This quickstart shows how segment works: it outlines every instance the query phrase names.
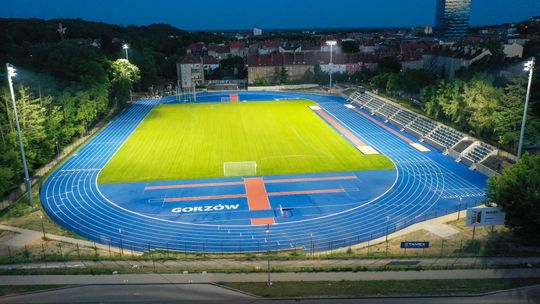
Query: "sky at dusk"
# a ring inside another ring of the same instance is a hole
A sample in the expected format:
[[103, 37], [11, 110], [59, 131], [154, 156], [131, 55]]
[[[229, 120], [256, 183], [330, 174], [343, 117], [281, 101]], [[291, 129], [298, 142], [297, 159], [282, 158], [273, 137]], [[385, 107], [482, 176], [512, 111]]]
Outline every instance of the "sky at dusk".
[[[56, 18], [81, 18], [87, 20], [126, 25], [145, 25], [153, 23], [167, 23], [182, 29], [191, 30], [220, 29], [247, 29], [256, 26], [265, 29], [296, 28], [340, 28], [421, 26], [434, 24], [435, 0], [274, 0], [206, 0], [97, 0], [89, 1], [67, 0], [2, 0], [0, 17], [35, 18], [51, 19]], [[496, 24], [523, 20], [540, 14], [540, 0], [472, 0], [471, 15], [471, 25]]]

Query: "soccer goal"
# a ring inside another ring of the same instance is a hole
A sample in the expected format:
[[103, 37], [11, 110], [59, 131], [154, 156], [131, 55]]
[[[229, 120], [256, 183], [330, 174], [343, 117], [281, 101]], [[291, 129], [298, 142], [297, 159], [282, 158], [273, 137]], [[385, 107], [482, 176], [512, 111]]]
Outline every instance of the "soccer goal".
[[229, 97], [221, 97], [221, 102], [231, 102], [231, 98]]
[[225, 177], [242, 176], [252, 176], [257, 175], [257, 165], [256, 161], [244, 161], [240, 162], [223, 162], [224, 175]]

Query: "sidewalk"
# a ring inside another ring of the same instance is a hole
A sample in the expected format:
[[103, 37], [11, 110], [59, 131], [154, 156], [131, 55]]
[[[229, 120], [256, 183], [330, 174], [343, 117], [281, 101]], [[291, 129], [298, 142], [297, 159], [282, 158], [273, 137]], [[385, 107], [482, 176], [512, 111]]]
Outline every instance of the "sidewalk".
[[[311, 260], [307, 259], [301, 260], [271, 261], [271, 267], [275, 269], [284, 268], [294, 268], [333, 267], [379, 267], [387, 265], [392, 266], [442, 266], [463, 266], [476, 265], [497, 266], [500, 268], [519, 265], [531, 265], [540, 264], [540, 257], [475, 257], [453, 258], [411, 258], [405, 259], [315, 259]], [[119, 260], [83, 261], [48, 262], [21, 264], [10, 264], [0, 265], [1, 270], [29, 269], [85, 268], [116, 267], [120, 266], [125, 267], [140, 267], [152, 269], [155, 263], [156, 268], [169, 268], [181, 271], [187, 270], [208, 271], [214, 269], [223, 269], [264, 270], [267, 266], [267, 261], [263, 259], [255, 261], [240, 261], [232, 259], [213, 259], [209, 260]]]
[[[33, 275], [29, 276], [19, 275], [0, 276], [0, 285], [41, 285], [52, 284], [56, 285], [107, 284], [171, 284], [194, 283], [239, 282], [267, 282], [267, 273], [232, 274], [220, 273], [195, 273], [193, 274], [135, 274], [113, 275]], [[271, 273], [271, 281], [328, 281], [351, 280], [414, 280], [427, 279], [431, 280], [444, 279], [477, 279], [500, 278], [540, 278], [540, 269], [526, 269], [469, 270], [447, 270], [413, 271], [362, 272], [336, 272], [292, 273]]]

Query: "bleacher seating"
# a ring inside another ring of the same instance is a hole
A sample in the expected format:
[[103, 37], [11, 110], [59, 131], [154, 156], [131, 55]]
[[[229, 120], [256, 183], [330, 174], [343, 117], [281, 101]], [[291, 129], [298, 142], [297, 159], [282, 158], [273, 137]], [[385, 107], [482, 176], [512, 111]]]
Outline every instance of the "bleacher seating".
[[[449, 127], [442, 125], [426, 117], [417, 114], [385, 100], [362, 93], [354, 92], [349, 98], [365, 109], [404, 127], [406, 127], [425, 138], [433, 141], [445, 149], [453, 147], [460, 143], [456, 149], [455, 153], [459, 154], [461, 151], [466, 150], [472, 141], [465, 142], [465, 135]], [[472, 163], [478, 163], [496, 149], [484, 143], [480, 143], [464, 154], [460, 155]], [[460, 149], [459, 145], [463, 146]]]
[[401, 110], [394, 116], [393, 120], [400, 124], [404, 126], [410, 123], [419, 116], [411, 112], [405, 110]]
[[467, 158], [475, 163], [478, 163], [494, 150], [494, 148], [486, 144], [482, 143], [480, 143], [473, 148], [463, 156]]
[[369, 96], [364, 94], [360, 94], [355, 100], [358, 104], [362, 106], [362, 107], [373, 99], [373, 98]]
[[378, 111], [383, 117], [388, 118], [392, 117], [395, 114], [400, 110], [398, 107], [388, 103], [387, 103]]
[[440, 144], [448, 149], [453, 146], [465, 137], [462, 133], [442, 125], [441, 125], [431, 133], [428, 138]]
[[370, 102], [365, 104], [365, 108], [370, 111], [373, 112], [375, 112], [383, 106], [384, 106], [385, 102], [382, 100], [377, 98], [373, 98]]
[[409, 127], [413, 130], [424, 136], [426, 135], [436, 128], [438, 125], [437, 123], [431, 120], [424, 117], [419, 116], [418, 118], [411, 123]]

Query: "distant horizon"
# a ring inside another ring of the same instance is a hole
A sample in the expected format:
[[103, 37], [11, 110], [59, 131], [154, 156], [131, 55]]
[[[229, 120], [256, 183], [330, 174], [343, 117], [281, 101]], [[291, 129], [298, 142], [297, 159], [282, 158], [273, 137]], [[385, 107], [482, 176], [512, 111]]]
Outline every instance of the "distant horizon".
[[[380, 26], [344, 27], [333, 27], [311, 28], [307, 27], [289, 28], [264, 28], [256, 26], [250, 28], [219, 28], [197, 29], [193, 29], [181, 28], [169, 23], [163, 22], [159, 22], [144, 24], [124, 24], [107, 22], [105, 21], [93, 20], [77, 17], [72, 18], [70, 17], [46, 18], [32, 17], [25, 18], [19, 17], [4, 17], [0, 16], [0, 19], [39, 19], [47, 21], [60, 20], [81, 20], [85, 22], [91, 22], [102, 23], [124, 27], [135, 26], [142, 27], [161, 24], [171, 26], [177, 29], [189, 32], [239, 32], [252, 31], [254, 27], [256, 27], [262, 30], [264, 36], [264, 32], [308, 31], [317, 31], [321, 32], [328, 31], [353, 30], [363, 31], [364, 30], [376, 30], [409, 29], [420, 27], [434, 27], [434, 25], [414, 25], [386, 26], [388, 27]], [[475, 28], [495, 26], [514, 23], [516, 24], [536, 17], [540, 18], [540, 16], [534, 15], [521, 20], [504, 22], [491, 24], [486, 24], [470, 25], [469, 28]]]
[[[379, 29], [408, 28], [422, 26], [435, 26], [435, 0], [384, 0], [375, 2], [358, 0], [342, 0], [331, 2], [320, 0], [301, 0], [293, 2], [286, 0], [274, 0], [270, 2], [262, 0], [234, 0], [226, 3], [216, 0], [197, 1], [189, 0], [180, 2], [172, 0], [149, 1], [143, 0], [94, 0], [90, 2], [76, 2], [69, 0], [18, 0], [3, 4], [0, 17], [9, 18], [77, 19], [127, 26], [143, 26], [153, 24], [168, 24], [180, 29], [192, 32], [205, 31], [249, 30], [256, 26], [264, 30], [363, 29]], [[540, 15], [540, 0], [472, 0], [470, 26], [475, 27], [518, 22]]]

